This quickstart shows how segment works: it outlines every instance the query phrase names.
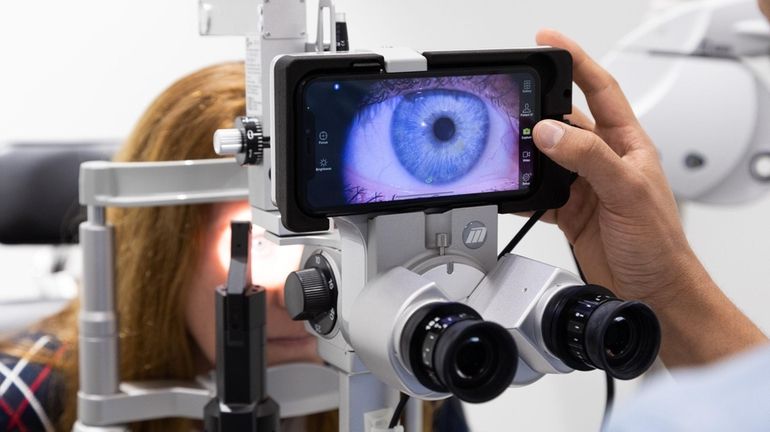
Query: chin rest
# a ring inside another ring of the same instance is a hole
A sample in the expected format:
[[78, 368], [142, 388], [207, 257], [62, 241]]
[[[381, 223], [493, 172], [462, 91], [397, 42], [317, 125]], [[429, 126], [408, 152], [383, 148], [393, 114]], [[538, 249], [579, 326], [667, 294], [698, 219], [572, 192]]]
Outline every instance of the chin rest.
[[77, 243], [78, 224], [85, 219], [85, 208], [78, 204], [78, 185], [79, 167], [82, 162], [93, 160], [110, 160], [121, 143], [116, 141], [80, 142], [19, 143], [0, 144], [0, 244], [56, 244]]

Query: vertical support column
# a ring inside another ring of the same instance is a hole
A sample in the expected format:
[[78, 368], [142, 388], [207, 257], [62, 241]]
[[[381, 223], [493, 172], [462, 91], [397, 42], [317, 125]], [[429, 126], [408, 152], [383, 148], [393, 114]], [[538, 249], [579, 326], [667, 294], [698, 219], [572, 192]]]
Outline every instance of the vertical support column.
[[[271, 139], [273, 126], [271, 101], [272, 95], [270, 67], [274, 58], [279, 55], [293, 53], [301, 53], [305, 52], [306, 30], [306, 7], [305, 0], [261, 0], [259, 5], [257, 33], [246, 34], [246, 59], [245, 63], [246, 81], [246, 114], [250, 117], [255, 117], [261, 120], [263, 135], [270, 142], [271, 150], [265, 150], [263, 163], [249, 167], [249, 200], [255, 215], [260, 211], [278, 213], [271, 196], [272, 182], [270, 168], [275, 165], [271, 154], [279, 143]], [[279, 235], [283, 226], [274, 227], [264, 226]]]
[[271, 93], [270, 76], [270, 67], [274, 58], [280, 54], [305, 53], [305, 43], [307, 38], [306, 23], [306, 7], [305, 0], [263, 0], [260, 9], [260, 20], [257, 34], [247, 35], [247, 115], [261, 118], [264, 136], [268, 137], [272, 136], [272, 124], [270, 102]]
[[[340, 403], [339, 408], [339, 432], [365, 431], [364, 419], [366, 413], [389, 407], [395, 407], [399, 398], [398, 392], [384, 384], [370, 372], [349, 373], [340, 371], [339, 376]], [[409, 432], [422, 432], [423, 417], [422, 412], [422, 400], [413, 398], [408, 401], [405, 410], [404, 431]]]
[[[98, 206], [88, 206], [88, 220], [80, 225], [80, 240], [83, 256], [83, 277], [80, 298], [79, 327], [79, 369], [78, 418], [82, 420], [81, 428], [88, 425], [91, 421], [98, 422], [101, 417], [100, 412], [83, 412], [89, 411], [99, 404], [83, 402], [98, 400], [102, 397], [113, 395], [119, 392], [118, 328], [115, 301], [113, 262], [113, 228], [106, 224], [105, 208]], [[111, 428], [104, 430], [115, 430]]]
[[404, 424], [406, 432], [422, 432], [423, 416], [423, 411], [422, 409], [423, 401], [412, 397], [407, 403], [405, 410], [405, 420]]
[[356, 432], [365, 430], [364, 417], [365, 413], [382, 409], [396, 404], [389, 402], [398, 399], [396, 392], [377, 379], [372, 372], [350, 373], [339, 372], [340, 381], [339, 386], [340, 397], [339, 412], [339, 432]]

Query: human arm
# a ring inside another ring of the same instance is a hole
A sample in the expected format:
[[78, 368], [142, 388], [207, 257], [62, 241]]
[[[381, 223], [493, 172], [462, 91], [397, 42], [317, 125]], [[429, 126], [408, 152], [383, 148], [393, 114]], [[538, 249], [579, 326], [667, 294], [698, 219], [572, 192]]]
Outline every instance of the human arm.
[[768, 339], [719, 289], [694, 254], [684, 234], [675, 200], [664, 174], [654, 145], [641, 127], [617, 82], [574, 42], [551, 29], [538, 33], [537, 43], [567, 49], [573, 56], [575, 82], [583, 90], [596, 123], [577, 112], [570, 120], [581, 129], [553, 121], [541, 121], [534, 129], [534, 139], [538, 148], [556, 162], [580, 175], [572, 187], [570, 201], [560, 209], [550, 212], [547, 218], [558, 224], [569, 240], [588, 282], [606, 286], [622, 298], [643, 301], [651, 306], [659, 318], [663, 336], [660, 356], [668, 366], [692, 365], [710, 362], [763, 343]]
[[760, 9], [766, 17], [770, 20], [770, 0], [759, 0], [759, 7]]

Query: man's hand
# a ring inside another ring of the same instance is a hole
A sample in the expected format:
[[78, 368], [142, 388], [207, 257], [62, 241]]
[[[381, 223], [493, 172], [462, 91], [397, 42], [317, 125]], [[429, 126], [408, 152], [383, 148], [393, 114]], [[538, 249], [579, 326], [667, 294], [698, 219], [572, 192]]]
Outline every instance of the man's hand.
[[557, 223], [569, 240], [588, 282], [606, 286], [623, 299], [646, 301], [655, 311], [661, 322], [663, 337], [661, 355], [668, 365], [701, 363], [714, 360], [766, 341], [764, 336], [721, 292], [697, 259], [685, 236], [674, 197], [665, 177], [654, 145], [641, 127], [617, 82], [573, 41], [553, 30], [544, 30], [537, 34], [537, 43], [569, 50], [573, 58], [574, 80], [586, 96], [595, 124], [581, 113], [574, 113], [570, 119], [579, 129], [554, 120], [539, 121], [534, 130], [535, 145], [556, 163], [580, 175], [572, 186], [570, 199], [562, 208], [549, 212], [544, 219]]
[[770, 0], [759, 0], [759, 7], [760, 9], [766, 17], [770, 20]]
[[688, 261], [697, 261], [684, 235], [675, 200], [662, 170], [655, 147], [638, 122], [629, 104], [615, 80], [575, 43], [555, 31], [545, 30], [536, 35], [538, 44], [564, 48], [572, 54], [575, 81], [585, 94], [596, 124], [580, 113], [571, 116], [570, 121], [586, 130], [549, 120], [539, 122], [534, 129], [534, 140], [540, 150], [560, 165], [580, 175], [572, 187], [570, 201], [551, 215], [551, 220], [557, 223], [573, 246], [584, 273], [590, 282], [608, 287], [621, 297], [661, 303], [678, 293], [682, 265]]

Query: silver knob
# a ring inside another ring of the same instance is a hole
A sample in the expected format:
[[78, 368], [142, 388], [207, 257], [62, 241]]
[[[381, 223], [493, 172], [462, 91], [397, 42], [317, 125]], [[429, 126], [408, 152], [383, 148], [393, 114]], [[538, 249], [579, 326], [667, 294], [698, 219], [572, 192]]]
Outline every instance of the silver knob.
[[219, 155], [225, 156], [226, 155], [236, 155], [243, 152], [244, 148], [244, 142], [242, 132], [238, 129], [220, 129], [215, 132], [213, 139], [214, 150]]

